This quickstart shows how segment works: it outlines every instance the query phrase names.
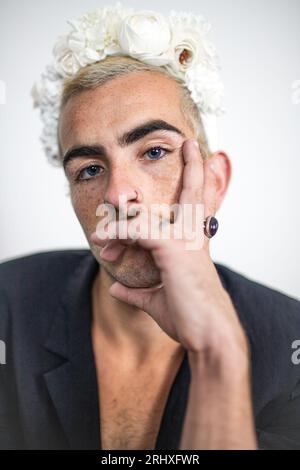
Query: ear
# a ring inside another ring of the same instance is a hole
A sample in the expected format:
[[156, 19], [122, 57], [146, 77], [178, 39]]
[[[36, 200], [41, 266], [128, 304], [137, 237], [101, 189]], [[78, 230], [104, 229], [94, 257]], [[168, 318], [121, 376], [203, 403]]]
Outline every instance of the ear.
[[203, 197], [205, 208], [205, 218], [209, 215], [215, 215], [219, 209], [225, 196], [228, 187], [231, 179], [232, 167], [229, 157], [225, 152], [220, 150], [214, 153], [203, 163], [204, 179]]

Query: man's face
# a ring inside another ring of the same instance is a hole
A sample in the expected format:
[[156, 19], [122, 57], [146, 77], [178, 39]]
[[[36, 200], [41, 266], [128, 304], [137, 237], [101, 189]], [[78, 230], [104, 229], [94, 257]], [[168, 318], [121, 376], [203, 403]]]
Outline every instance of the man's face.
[[[177, 84], [172, 80], [157, 73], [140, 71], [116, 78], [95, 89], [84, 91], [70, 98], [60, 116], [59, 135], [63, 156], [72, 149], [82, 147], [101, 146], [101, 151], [89, 150], [76, 150], [66, 163], [65, 170], [69, 182], [71, 199], [73, 207], [96, 259], [114, 279], [130, 287], [150, 287], [160, 282], [159, 272], [149, 252], [135, 245], [126, 248], [114, 262], [100, 260], [99, 249], [90, 239], [91, 234], [95, 232], [99, 217], [96, 213], [97, 207], [105, 202], [113, 205], [118, 211], [119, 195], [126, 195], [128, 206], [133, 203], [141, 203], [148, 208], [153, 204], [177, 204], [180, 195], [183, 166], [182, 145], [185, 140], [195, 136], [185, 120], [180, 108], [180, 95]], [[138, 134], [126, 144], [119, 142], [120, 137], [127, 132], [152, 120], [164, 121], [180, 130], [182, 134], [168, 130], [156, 130], [146, 134], [142, 132]]]

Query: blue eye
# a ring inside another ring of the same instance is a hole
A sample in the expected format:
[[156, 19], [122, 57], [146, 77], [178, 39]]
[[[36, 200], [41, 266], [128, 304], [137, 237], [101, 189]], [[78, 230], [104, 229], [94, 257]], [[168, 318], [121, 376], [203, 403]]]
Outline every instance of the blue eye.
[[78, 175], [77, 180], [87, 180], [91, 179], [99, 174], [101, 167], [98, 165], [91, 165], [81, 170]]
[[[161, 155], [161, 151], [165, 151], [163, 152], [168, 153], [171, 151], [161, 147], [152, 147], [154, 148], [150, 148], [147, 152], [146, 150], [145, 155], [150, 153], [149, 158], [151, 160], [158, 160], [164, 157], [166, 155]], [[150, 152], [151, 153], [153, 154], [151, 156]]]

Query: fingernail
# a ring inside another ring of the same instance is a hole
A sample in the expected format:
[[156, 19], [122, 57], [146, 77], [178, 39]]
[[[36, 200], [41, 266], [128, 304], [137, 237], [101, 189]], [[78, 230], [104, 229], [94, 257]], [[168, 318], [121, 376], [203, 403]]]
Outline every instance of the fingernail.
[[198, 149], [199, 149], [199, 145], [198, 141], [194, 139], [193, 141], [192, 141], [194, 146]]

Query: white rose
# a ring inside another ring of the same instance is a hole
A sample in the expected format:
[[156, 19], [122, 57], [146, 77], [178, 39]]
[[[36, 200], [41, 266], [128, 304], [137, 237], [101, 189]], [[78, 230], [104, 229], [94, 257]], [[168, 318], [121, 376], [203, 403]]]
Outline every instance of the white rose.
[[[80, 68], [97, 61], [105, 58], [107, 54], [115, 54], [122, 51], [121, 50], [117, 40], [117, 32], [122, 12], [117, 5], [115, 8], [109, 9], [106, 8], [93, 11], [83, 15], [80, 19], [68, 21], [72, 29], [67, 35], [60, 37], [54, 47], [53, 52], [55, 59], [55, 66], [57, 71], [64, 77], [74, 75]], [[126, 16], [124, 11], [123, 16]]]
[[125, 18], [121, 24], [118, 37], [120, 45], [123, 51], [129, 55], [142, 61], [155, 65], [163, 65], [169, 63], [172, 58], [170, 51], [170, 45], [171, 33], [167, 22], [161, 14], [149, 10], [145, 10], [140, 12], [129, 14]]
[[[55, 67], [58, 73], [64, 77], [72, 75], [76, 73], [80, 67], [80, 64], [75, 54], [71, 48], [69, 43], [69, 39], [68, 35], [64, 36], [61, 36], [58, 40], [54, 46], [53, 51], [54, 56], [55, 60]], [[76, 44], [76, 51], [80, 50], [78, 42], [74, 40], [72, 44]]]
[[205, 66], [199, 64], [187, 70], [185, 77], [186, 84], [191, 93], [191, 97], [197, 104], [203, 113], [212, 113], [216, 115], [221, 115], [224, 111], [222, 104], [224, 93], [224, 87], [216, 70], [206, 68]]
[[69, 22], [75, 31], [79, 31], [83, 33], [85, 37], [85, 51], [84, 53], [81, 47], [81, 57], [85, 55], [93, 61], [104, 59], [107, 55], [122, 53], [118, 40], [118, 33], [120, 26], [120, 22], [128, 15], [134, 11], [130, 8], [123, 8], [120, 2], [117, 2], [114, 6], [99, 8], [93, 11], [85, 13], [80, 19]]
[[214, 67], [216, 64], [216, 52], [214, 46], [204, 37], [210, 29], [210, 24], [205, 21], [201, 16], [195, 16], [188, 13], [177, 13], [172, 11], [168, 19], [172, 36], [171, 46], [174, 51], [175, 60], [170, 64], [170, 68], [176, 73], [177, 73], [183, 78], [186, 71], [190, 68], [199, 63], [209, 67]]
[[85, 14], [81, 20], [69, 21], [73, 29], [68, 36], [68, 46], [75, 55], [80, 64], [83, 66], [91, 60], [99, 60], [99, 58], [103, 53], [105, 46], [106, 33], [105, 18], [102, 18], [103, 15], [97, 15], [93, 12], [89, 15]]

